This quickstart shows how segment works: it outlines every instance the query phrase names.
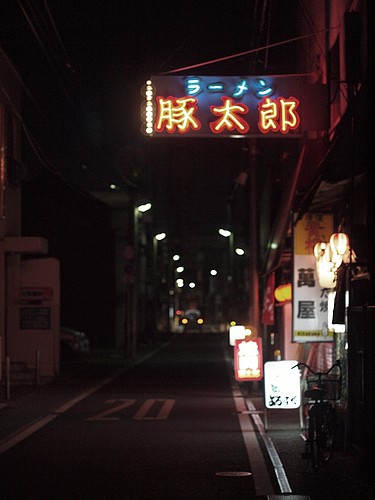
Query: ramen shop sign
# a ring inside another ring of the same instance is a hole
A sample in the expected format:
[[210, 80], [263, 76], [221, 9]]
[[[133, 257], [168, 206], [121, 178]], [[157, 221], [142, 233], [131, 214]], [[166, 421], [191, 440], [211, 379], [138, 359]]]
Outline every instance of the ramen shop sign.
[[325, 85], [310, 84], [306, 76], [296, 75], [289, 76], [247, 77], [225, 77], [203, 76], [197, 77], [175, 76], [156, 76], [149, 80], [143, 88], [144, 102], [142, 108], [143, 132], [154, 137], [190, 136], [194, 137], [227, 137], [244, 136], [283, 137], [287, 136], [298, 137], [308, 130], [325, 130]]

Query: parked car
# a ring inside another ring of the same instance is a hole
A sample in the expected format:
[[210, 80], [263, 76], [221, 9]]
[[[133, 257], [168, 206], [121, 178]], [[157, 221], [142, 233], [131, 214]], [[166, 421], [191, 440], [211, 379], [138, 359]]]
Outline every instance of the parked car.
[[61, 359], [66, 359], [78, 354], [84, 354], [90, 352], [90, 343], [88, 338], [85, 333], [69, 327], [61, 326], [60, 329], [60, 355]]

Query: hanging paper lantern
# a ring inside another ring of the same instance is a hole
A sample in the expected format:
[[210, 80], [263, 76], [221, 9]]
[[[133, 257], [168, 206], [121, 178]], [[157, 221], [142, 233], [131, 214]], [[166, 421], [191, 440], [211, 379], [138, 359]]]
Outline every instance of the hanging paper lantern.
[[335, 288], [336, 284], [336, 269], [331, 261], [324, 255], [318, 259], [317, 258], [316, 264], [317, 274], [319, 285], [323, 288], [330, 289]]
[[332, 252], [341, 256], [345, 254], [349, 248], [349, 238], [347, 234], [343, 233], [339, 232], [341, 233], [333, 233], [330, 238], [330, 245]]
[[317, 259], [323, 256], [324, 255], [327, 244], [324, 242], [319, 242], [315, 244], [314, 249], [314, 255], [316, 259]]
[[337, 271], [338, 267], [342, 264], [342, 259], [341, 255], [332, 250], [331, 245], [329, 245], [324, 242], [320, 242], [315, 245], [314, 249], [314, 253], [316, 261], [316, 265], [318, 281], [320, 286], [327, 289], [332, 289], [336, 287], [337, 275]]

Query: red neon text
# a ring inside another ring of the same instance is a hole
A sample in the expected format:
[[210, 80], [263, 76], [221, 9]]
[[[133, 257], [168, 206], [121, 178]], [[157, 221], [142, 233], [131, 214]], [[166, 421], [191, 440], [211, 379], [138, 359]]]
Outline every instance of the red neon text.
[[194, 130], [199, 130], [201, 126], [200, 122], [194, 115], [197, 109], [197, 99], [193, 97], [178, 98], [168, 97], [166, 100], [161, 97], [157, 97], [158, 109], [158, 116], [155, 127], [156, 131], [160, 132], [166, 129], [168, 133], [173, 133], [177, 129], [179, 133], [187, 133], [191, 127]]
[[[166, 98], [156, 96], [157, 106], [157, 115], [155, 123], [155, 131], [159, 133], [165, 131], [171, 134], [177, 131], [182, 134], [201, 130], [201, 121], [196, 117], [199, 110], [197, 98], [187, 96], [180, 98], [170, 96]], [[273, 99], [265, 97], [258, 104], [258, 129], [262, 134], [275, 133], [286, 134], [291, 131], [298, 129], [300, 125], [300, 119], [297, 109], [300, 103], [298, 99], [292, 96], [287, 99], [280, 97]], [[219, 118], [208, 122], [211, 133], [220, 134], [226, 131], [232, 132], [236, 130], [239, 134], [246, 134], [249, 130], [249, 124], [242, 115], [249, 115], [250, 111], [247, 105], [236, 102], [230, 97], [222, 96], [221, 100], [223, 104], [219, 106], [210, 106], [211, 115]]]
[[289, 97], [289, 99], [285, 99], [279, 96], [275, 101], [269, 98], [265, 98], [258, 104], [259, 116], [259, 120], [258, 125], [259, 129], [263, 134], [267, 134], [269, 132], [280, 132], [284, 134], [288, 133], [290, 130], [294, 130], [298, 128], [300, 124], [300, 120], [299, 115], [295, 112], [299, 104], [299, 100], [294, 97]]
[[235, 128], [239, 133], [244, 134], [249, 130], [249, 126], [243, 118], [236, 115], [241, 114], [248, 114], [249, 108], [243, 104], [235, 104], [232, 98], [226, 97], [221, 97], [224, 106], [210, 106], [210, 109], [213, 115], [219, 116], [220, 118], [214, 122], [209, 123], [211, 131], [217, 134], [221, 133], [221, 132], [226, 129], [232, 132]]

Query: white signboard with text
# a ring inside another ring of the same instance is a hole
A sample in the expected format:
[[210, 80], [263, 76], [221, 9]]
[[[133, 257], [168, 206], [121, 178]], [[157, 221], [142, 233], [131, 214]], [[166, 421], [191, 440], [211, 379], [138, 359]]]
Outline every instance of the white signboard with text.
[[300, 372], [298, 368], [292, 368], [299, 362], [294, 360], [285, 360], [281, 361], [276, 361], [266, 362], [264, 366], [265, 407], [269, 409], [299, 409], [301, 402], [300, 377]]
[[300, 343], [311, 342], [333, 342], [333, 330], [329, 329], [328, 304], [328, 290], [323, 288], [319, 285], [314, 254], [314, 247], [317, 242], [326, 240], [332, 232], [332, 214], [312, 214], [308, 213], [303, 216], [294, 227], [293, 236], [293, 244], [294, 248], [293, 257], [293, 330], [292, 341]]

